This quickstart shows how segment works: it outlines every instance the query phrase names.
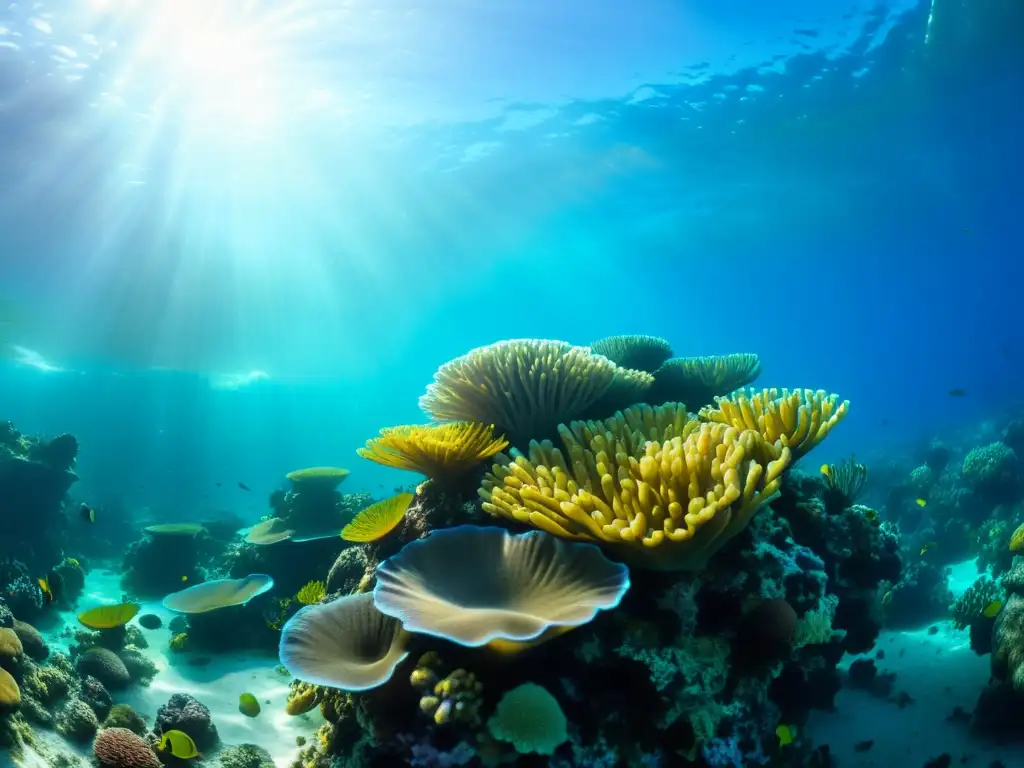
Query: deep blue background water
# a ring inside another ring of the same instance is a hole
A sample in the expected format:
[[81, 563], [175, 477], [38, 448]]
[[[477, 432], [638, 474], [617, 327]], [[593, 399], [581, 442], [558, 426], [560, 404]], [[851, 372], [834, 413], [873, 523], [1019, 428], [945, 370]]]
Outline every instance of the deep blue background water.
[[[972, 4], [970, 12], [938, 0], [912, 7], [795, 3], [770, 14], [748, 2], [715, 11], [711, 4], [644, 3], [621, 19], [570, 3], [557, 12], [522, 3], [518, 14], [462, 13], [442, 4], [435, 25], [420, 26], [419, 81], [402, 77], [403, 60], [380, 59], [381, 89], [412, 114], [371, 111], [332, 144], [330, 119], [306, 115], [270, 150], [211, 143], [185, 154], [174, 119], [157, 129], [141, 171], [125, 170], [124, 146], [139, 144], [123, 114], [100, 121], [87, 107], [107, 85], [52, 85], [21, 43], [0, 53], [0, 159], [10, 171], [0, 181], [0, 291], [28, 320], [11, 337], [67, 370], [46, 374], [10, 359], [0, 372], [0, 414], [26, 431], [79, 435], [81, 492], [186, 517], [205, 505], [257, 512], [287, 470], [327, 462], [353, 468], [350, 485], [380, 491], [411, 479], [357, 459], [353, 451], [382, 426], [423, 420], [415, 402], [440, 364], [478, 345], [509, 337], [548, 337], [583, 343], [611, 333], [652, 333], [668, 337], [679, 355], [755, 350], [764, 362], [760, 384], [830, 389], [852, 400], [851, 416], [820, 450], [820, 459], [906, 450], [936, 433], [993, 418], [1020, 404], [1022, 249], [1024, 94], [1024, 13], [1013, 0]], [[239, 389], [218, 389], [210, 375], [264, 369], [271, 378]]]

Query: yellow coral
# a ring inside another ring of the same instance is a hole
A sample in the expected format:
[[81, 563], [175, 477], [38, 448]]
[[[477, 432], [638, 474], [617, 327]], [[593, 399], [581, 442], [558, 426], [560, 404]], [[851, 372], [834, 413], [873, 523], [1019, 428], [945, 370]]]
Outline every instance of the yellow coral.
[[600, 542], [620, 547], [625, 556], [633, 556], [639, 566], [663, 569], [699, 569], [718, 548], [747, 525], [753, 513], [776, 493], [783, 470], [790, 464], [791, 454], [786, 445], [770, 443], [754, 430], [743, 430], [722, 424], [704, 423], [695, 428], [679, 427], [685, 435], [642, 443], [635, 434], [617, 435], [613, 429], [602, 434], [596, 426], [576, 433], [563, 426], [559, 431], [571, 462], [549, 443], [531, 443], [529, 457], [500, 454], [492, 472], [486, 475], [480, 491], [485, 512], [532, 525], [556, 536]]
[[406, 425], [382, 429], [379, 437], [367, 441], [365, 448], [358, 449], [357, 453], [362, 457], [383, 465], [420, 473], [435, 481], [449, 480], [464, 473], [508, 446], [508, 441], [502, 437], [494, 438], [492, 425], [470, 422], [453, 422], [441, 424], [419, 425]]
[[285, 710], [288, 715], [293, 716], [301, 715], [313, 709], [317, 704], [317, 692], [316, 687], [304, 682], [296, 682], [290, 691], [286, 701]]
[[716, 408], [707, 407], [700, 412], [700, 418], [706, 421], [731, 425], [738, 428], [756, 430], [769, 442], [781, 441], [792, 450], [794, 461], [807, 453], [825, 438], [834, 426], [845, 417], [849, 409], [849, 400], [839, 401], [838, 396], [821, 390], [798, 389], [794, 390], [767, 388], [760, 391], [738, 392], [727, 398], [718, 398]]
[[589, 349], [558, 341], [529, 339], [503, 341], [476, 349], [441, 366], [420, 402], [421, 408], [435, 421], [470, 421], [492, 424], [505, 433], [512, 445], [524, 445], [532, 438], [552, 434], [559, 423], [581, 416], [613, 383], [619, 368], [607, 358], [591, 353]]
[[296, 595], [296, 600], [303, 605], [310, 605], [318, 603], [326, 596], [326, 586], [324, 582], [315, 580], [309, 582], [300, 589]]

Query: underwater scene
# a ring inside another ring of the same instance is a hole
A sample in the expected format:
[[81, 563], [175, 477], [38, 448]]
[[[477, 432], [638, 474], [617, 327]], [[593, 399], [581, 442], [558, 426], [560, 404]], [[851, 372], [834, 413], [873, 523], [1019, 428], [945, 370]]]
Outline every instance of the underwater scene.
[[0, 12], [0, 768], [497, 768], [954, 768], [1024, 768], [1024, 248], [1024, 4], [1019, 0], [637, 0], [633, 1], [445, 0], [14, 0]]

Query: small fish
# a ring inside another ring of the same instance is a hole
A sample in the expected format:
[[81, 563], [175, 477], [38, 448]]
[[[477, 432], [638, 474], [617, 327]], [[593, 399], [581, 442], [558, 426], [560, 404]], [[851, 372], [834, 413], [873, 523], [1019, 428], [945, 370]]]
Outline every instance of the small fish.
[[854, 748], [854, 752], [864, 752], [868, 751], [872, 748], [874, 741], [872, 740], [866, 740], [855, 743]]
[[929, 542], [922, 546], [919, 552], [920, 556], [924, 556], [930, 550], [937, 546], [937, 542]]
[[244, 491], [251, 491], [250, 487], [244, 483], [238, 480], [237, 484], [240, 489]]
[[48, 579], [44, 577], [37, 579], [37, 583], [42, 593], [45, 602], [49, 603], [53, 601], [54, 597], [50, 587]]
[[927, 503], [926, 499], [922, 498], [918, 497], [920, 498], [915, 499], [915, 503], [920, 507], [924, 507], [928, 504]]
[[972, 233], [973, 231], [974, 230], [970, 227], [967, 227], [962, 230], [965, 233]]
[[884, 593], [881, 599], [881, 604], [884, 606], [888, 605], [892, 602], [893, 598], [893, 591], [889, 590]]
[[876, 521], [878, 517], [878, 514], [876, 510], [867, 507], [863, 513], [864, 517], [870, 521]]
[[983, 609], [982, 615], [986, 618], [994, 618], [998, 615], [1002, 608], [1002, 602], [999, 600], [993, 600]]
[[216, 482], [215, 481], [215, 486], [219, 488], [220, 487], [222, 487], [222, 482], [218, 482], [220, 481]]
[[157, 746], [157, 750], [163, 752], [169, 752], [175, 757], [184, 760], [192, 759], [198, 757], [199, 753], [193, 740], [186, 734], [179, 730], [169, 730], [164, 732]]
[[776, 729], [776, 734], [779, 739], [780, 746], [786, 746], [793, 743], [793, 742], [797, 736], [797, 729], [795, 726], [791, 726], [784, 724], [780, 724]]
[[180, 580], [181, 580], [182, 583], [184, 583], [188, 581], [188, 576], [186, 575], [182, 575]]
[[85, 522], [91, 524], [95, 523], [96, 516], [95, 514], [95, 510], [83, 502], [79, 508], [79, 515]]
[[959, 388], [953, 388], [948, 391], [948, 396], [953, 397], [964, 397], [967, 393], [965, 389]]
[[822, 464], [820, 467], [820, 473], [827, 478], [830, 477], [831, 472], [831, 468], [829, 464]]

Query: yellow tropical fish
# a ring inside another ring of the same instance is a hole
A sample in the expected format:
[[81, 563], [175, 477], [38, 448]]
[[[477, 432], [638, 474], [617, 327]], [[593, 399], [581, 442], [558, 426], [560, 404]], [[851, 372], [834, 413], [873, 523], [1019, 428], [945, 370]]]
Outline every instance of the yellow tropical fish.
[[874, 521], [877, 520], [878, 514], [876, 510], [868, 508], [864, 512], [864, 517], [870, 521]]
[[779, 738], [780, 746], [786, 746], [792, 743], [797, 736], [797, 729], [795, 726], [791, 726], [784, 724], [780, 724], [776, 730], [776, 734]]
[[925, 507], [927, 503], [927, 501], [923, 498], [916, 498], [915, 503], [920, 507]]
[[826, 464], [822, 464], [820, 467], [820, 473], [826, 477], [829, 477], [831, 472], [830, 465]]
[[1002, 608], [1002, 602], [999, 600], [994, 600], [985, 607], [982, 613], [985, 618], [993, 618], [997, 616]]
[[37, 578], [37, 583], [42, 593], [43, 597], [46, 602], [52, 602], [54, 598], [47, 579], [45, 578]]
[[199, 753], [193, 740], [186, 734], [179, 730], [168, 730], [162, 734], [161, 738], [157, 747], [158, 751], [166, 752], [169, 751], [174, 757], [185, 760], [198, 757]]
[[922, 557], [929, 551], [938, 545], [934, 542], [929, 542], [922, 546], [919, 553]]

